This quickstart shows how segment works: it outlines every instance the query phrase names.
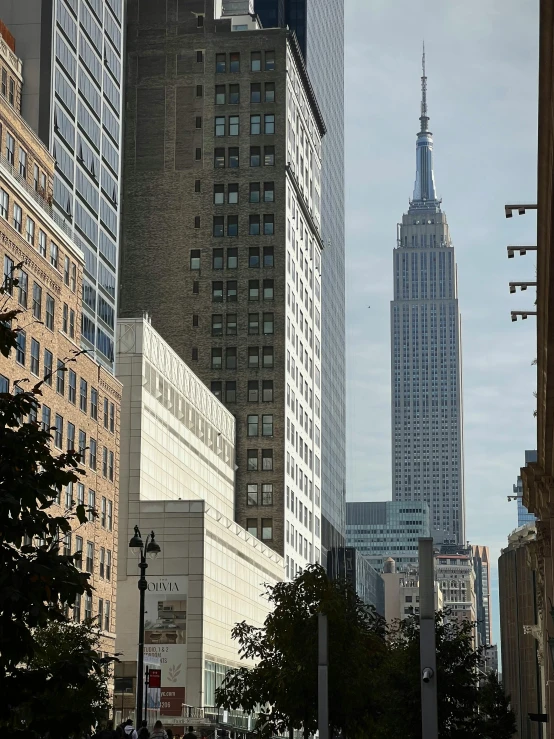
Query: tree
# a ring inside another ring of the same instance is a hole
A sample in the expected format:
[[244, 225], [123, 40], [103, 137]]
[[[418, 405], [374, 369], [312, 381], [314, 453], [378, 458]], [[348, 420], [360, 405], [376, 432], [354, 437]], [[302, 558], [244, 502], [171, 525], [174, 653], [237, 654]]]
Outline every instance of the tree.
[[223, 708], [232, 709], [240, 708], [257, 715], [256, 728], [265, 736], [287, 732], [292, 729], [303, 730], [305, 737], [317, 731], [318, 631], [318, 612], [328, 616], [329, 649], [329, 715], [331, 728], [349, 736], [360, 734], [371, 726], [377, 708], [372, 698], [378, 678], [378, 666], [386, 651], [384, 623], [373, 608], [365, 605], [344, 581], [330, 581], [321, 565], [311, 565], [293, 582], [282, 582], [266, 587], [266, 594], [273, 608], [261, 629], [243, 622], [236, 625], [232, 632], [233, 638], [239, 641], [241, 658], [257, 660], [257, 665], [250, 669], [245, 667], [229, 671], [222, 685], [216, 692], [216, 703]]
[[[30, 723], [24, 709], [32, 700], [38, 712], [41, 694], [45, 698], [50, 692], [56, 676], [49, 676], [49, 686], [39, 679], [40, 672], [37, 662], [44, 650], [41, 635], [53, 635], [49, 625], [65, 623], [64, 605], [71, 606], [77, 597], [92, 591], [88, 576], [74, 565], [78, 553], [66, 556], [61, 552], [60, 541], [71, 530], [73, 521], [85, 523], [87, 511], [82, 504], [61, 514], [56, 499], [63, 487], [79, 480], [79, 455], [74, 450], [54, 457], [50, 446], [51, 438], [50, 429], [42, 429], [36, 420], [40, 404], [42, 381], [25, 390], [23, 380], [15, 383], [13, 392], [0, 393], [0, 696], [0, 727], [6, 737], [40, 737], [38, 713]], [[21, 310], [7, 310], [6, 298], [18, 282], [9, 274], [0, 289], [5, 301], [0, 307], [0, 353], [7, 358], [16, 345], [20, 328], [11, 326]], [[104, 662], [92, 648], [86, 654], [73, 651], [58, 668], [68, 676], [70, 669], [96, 671]], [[71, 654], [77, 659], [85, 661], [73, 665]], [[66, 712], [72, 712], [75, 707], [66, 705]], [[66, 724], [64, 736], [71, 735]], [[22, 266], [15, 265], [12, 274]]]
[[[497, 732], [490, 735], [490, 739], [510, 739], [513, 733], [514, 718], [506, 699], [500, 700], [499, 691], [503, 690], [496, 680], [496, 688], [490, 678], [486, 679], [484, 688], [480, 688], [478, 667], [482, 661], [481, 649], [475, 649], [472, 642], [474, 624], [467, 621], [459, 623], [448, 618], [448, 614], [438, 613], [436, 619], [437, 689], [439, 732], [441, 739], [483, 739], [489, 735], [482, 732], [496, 722], [498, 727]], [[389, 629], [389, 650], [381, 671], [382, 706], [383, 714], [376, 737], [382, 739], [401, 734], [404, 739], [421, 739], [421, 677], [419, 657], [419, 622], [416, 616], [396, 623]]]
[[514, 713], [510, 708], [510, 701], [495, 673], [489, 673], [480, 686], [480, 711], [478, 721], [479, 736], [483, 739], [505, 739], [510, 738], [518, 731]]

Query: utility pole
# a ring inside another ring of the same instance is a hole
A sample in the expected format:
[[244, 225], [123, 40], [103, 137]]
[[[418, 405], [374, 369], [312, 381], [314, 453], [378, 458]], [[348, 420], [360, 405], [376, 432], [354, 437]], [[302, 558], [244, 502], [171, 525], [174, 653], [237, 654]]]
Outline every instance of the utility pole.
[[328, 697], [328, 616], [320, 612], [318, 615], [318, 725], [319, 739], [329, 739], [329, 720]]
[[420, 608], [420, 648], [422, 739], [438, 739], [437, 684], [435, 622], [434, 591], [434, 564], [433, 541], [432, 537], [421, 537], [419, 541], [419, 586]]

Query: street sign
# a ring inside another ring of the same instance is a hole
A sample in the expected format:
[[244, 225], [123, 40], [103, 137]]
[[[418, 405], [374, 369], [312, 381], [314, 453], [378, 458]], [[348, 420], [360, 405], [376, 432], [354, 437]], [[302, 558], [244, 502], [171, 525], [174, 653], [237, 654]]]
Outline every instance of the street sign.
[[149, 680], [148, 684], [150, 688], [161, 688], [161, 669], [150, 669], [148, 675]]

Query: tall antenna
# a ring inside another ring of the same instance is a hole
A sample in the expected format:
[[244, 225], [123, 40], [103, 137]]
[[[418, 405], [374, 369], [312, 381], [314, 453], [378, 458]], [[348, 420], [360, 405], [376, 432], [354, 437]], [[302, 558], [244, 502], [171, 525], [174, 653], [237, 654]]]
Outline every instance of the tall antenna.
[[427, 80], [425, 66], [425, 46], [423, 41], [422, 66], [421, 89], [422, 94], [421, 101], [421, 114], [420, 118], [421, 126], [421, 132], [424, 132], [428, 130], [428, 123], [429, 119], [427, 113]]

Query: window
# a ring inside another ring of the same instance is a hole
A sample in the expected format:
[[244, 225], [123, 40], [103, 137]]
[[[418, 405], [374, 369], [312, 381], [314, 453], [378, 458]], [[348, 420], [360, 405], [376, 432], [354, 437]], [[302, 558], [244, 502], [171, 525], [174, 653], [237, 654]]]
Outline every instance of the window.
[[259, 334], [259, 313], [250, 313], [249, 315], [248, 330], [249, 335], [255, 335]]
[[213, 216], [213, 237], [224, 237], [224, 216]]
[[[105, 478], [107, 477], [108, 473], [108, 451], [107, 447], [103, 446], [102, 461], [102, 473]], [[103, 502], [105, 502], [105, 498], [102, 498]], [[105, 525], [105, 521], [104, 524], [102, 525]]]
[[40, 370], [40, 346], [39, 342], [34, 339], [31, 340], [30, 357], [30, 369], [31, 373], [38, 377]]
[[63, 543], [63, 555], [66, 556], [70, 556], [72, 552], [71, 551], [71, 534], [69, 533], [64, 536]]
[[112, 554], [111, 550], [108, 550], [107, 553], [105, 577], [106, 580], [111, 580], [111, 570]]
[[273, 347], [264, 346], [262, 352], [262, 366], [265, 368], [273, 368], [274, 364], [274, 352]]
[[253, 535], [251, 536], [257, 537], [257, 531], [258, 533], [257, 525], [257, 521], [256, 519], [252, 519], [248, 518], [246, 522], [246, 527], [248, 534]]
[[77, 556], [75, 560], [76, 565], [80, 570], [82, 567], [83, 541], [83, 538], [79, 536], [76, 536], [75, 543], [75, 549], [76, 547], [75, 553]]
[[56, 382], [56, 392], [62, 396], [66, 395], [65, 394], [65, 367], [63, 361], [58, 359], [57, 361]]
[[7, 73], [6, 69], [2, 69], [2, 88], [1, 86], [2, 94], [5, 98], [7, 94]]
[[264, 202], [274, 202], [274, 182], [264, 182]]
[[9, 198], [8, 193], [4, 190], [0, 188], [0, 215], [7, 220], [8, 216], [9, 202]]
[[228, 149], [229, 158], [228, 160], [230, 168], [239, 168], [239, 147], [233, 147]]
[[81, 616], [81, 606], [82, 596], [78, 595], [75, 599], [73, 607], [73, 622], [80, 622]]
[[238, 265], [238, 249], [235, 247], [231, 247], [227, 249], [227, 269], [237, 269]]
[[240, 72], [240, 53], [230, 53], [230, 73], [236, 73]]
[[257, 72], [261, 71], [261, 52], [251, 52], [251, 72]]
[[49, 350], [45, 349], [44, 354], [44, 381], [46, 385], [52, 386], [53, 366], [53, 354]]
[[89, 522], [94, 521], [95, 515], [95, 491], [89, 488], [88, 495], [87, 518]]
[[27, 154], [20, 146], [19, 151], [19, 175], [24, 179], [26, 179], [27, 173]]
[[[204, 26], [204, 16], [203, 14], [199, 14], [197, 17], [197, 27], [199, 27], [199, 28]], [[106, 630], [108, 630], [107, 627]]]
[[257, 167], [261, 166], [261, 151], [260, 147], [250, 147], [250, 167]]
[[225, 186], [222, 184], [215, 184], [214, 187], [214, 194], [213, 201], [215, 205], [221, 205], [225, 203]]
[[39, 229], [39, 253], [45, 258], [46, 258], [47, 246], [47, 240], [46, 233], [43, 231]]
[[80, 410], [85, 413], [87, 413], [88, 397], [88, 385], [87, 381], [81, 378], [80, 383]]
[[16, 339], [16, 360], [20, 365], [25, 365], [26, 353], [26, 333], [23, 331], [18, 331]]
[[54, 323], [55, 303], [54, 299], [51, 295], [47, 294], [46, 301], [46, 310], [45, 323], [46, 327], [52, 331], [54, 330]]
[[224, 265], [224, 248], [214, 248], [212, 258], [212, 269], [217, 270], [223, 269]]
[[262, 471], [273, 471], [273, 449], [262, 449]]
[[263, 333], [266, 335], [270, 335], [274, 333], [274, 313], [263, 313]]
[[273, 485], [270, 483], [263, 483], [262, 486], [262, 497], [261, 504], [264, 506], [273, 506]]
[[260, 235], [260, 215], [249, 215], [249, 235]]
[[22, 210], [20, 206], [16, 203], [14, 203], [13, 216], [13, 225], [14, 229], [20, 233], [22, 232]]
[[33, 285], [33, 317], [37, 319], [37, 320], [41, 320], [42, 316], [42, 288], [35, 282]]
[[204, 54], [203, 50], [197, 50], [196, 55], [196, 59], [197, 63], [203, 63], [204, 59]]
[[267, 214], [263, 216], [263, 231], [264, 235], [274, 235], [274, 214]]
[[196, 193], [200, 193], [201, 191], [201, 180], [195, 180], [195, 191]]
[[109, 500], [108, 502], [107, 515], [107, 530], [111, 532], [112, 531], [113, 521], [113, 502]]
[[237, 335], [237, 314], [229, 313], [226, 316], [226, 335]]
[[198, 327], [199, 325], [199, 315], [197, 314], [193, 314], [192, 317], [192, 326], [194, 327]]
[[196, 97], [203, 97], [203, 85], [196, 85]]
[[251, 93], [250, 97], [251, 103], [261, 103], [261, 83], [252, 83], [251, 86]]
[[273, 436], [273, 415], [262, 415], [262, 436]]
[[92, 574], [94, 566], [94, 544], [91, 542], [87, 542], [86, 565], [86, 571]]
[[[106, 599], [104, 602], [104, 631], [110, 632], [110, 605], [111, 607], [110, 601]], [[198, 20], [202, 19], [203, 22], [203, 16], [198, 16]], [[203, 24], [198, 25], [204, 25]]]
[[198, 215], [194, 217], [194, 227], [195, 229], [199, 229], [201, 226], [201, 222], [200, 215], [199, 217]]
[[227, 381], [226, 384], [226, 397], [225, 399], [227, 403], [236, 402], [236, 381]]
[[104, 405], [103, 403], [104, 409], [104, 426], [107, 430], [108, 428], [108, 417], [109, 419], [108, 412], [108, 399], [104, 397]]
[[229, 104], [239, 104], [240, 100], [240, 89], [238, 84], [229, 85]]
[[27, 308], [28, 298], [28, 277], [27, 273], [21, 270], [19, 274], [18, 283], [18, 300], [19, 304], [25, 308]]
[[214, 151], [214, 168], [225, 168], [225, 148], [215, 148]]
[[228, 281], [226, 286], [227, 292], [226, 296], [227, 302], [237, 302], [237, 281]]
[[263, 300], [274, 300], [274, 285], [273, 280], [267, 279], [263, 281]]
[[12, 166], [14, 165], [15, 145], [15, 139], [10, 133], [6, 133], [6, 157], [8, 161]]
[[222, 369], [222, 348], [212, 348], [211, 353], [211, 365], [212, 369]]
[[14, 79], [10, 77], [9, 84], [9, 101], [12, 106], [14, 105], [15, 93], [15, 84]]
[[109, 429], [111, 433], [114, 433], [115, 429], [115, 405], [114, 403], [110, 403], [110, 427]]
[[265, 85], [265, 102], [271, 103], [275, 102], [275, 83], [271, 82], [267, 82]]
[[239, 136], [240, 125], [239, 116], [229, 116], [229, 136]]
[[227, 221], [227, 236], [234, 237], [238, 236], [238, 216], [234, 215], [235, 216], [228, 216]]
[[226, 363], [226, 369], [236, 369], [237, 365], [237, 352], [236, 347], [227, 347], [225, 351]]
[[213, 302], [223, 302], [223, 282], [220, 281], [216, 282], [212, 282], [212, 298]]
[[260, 264], [260, 251], [259, 247], [249, 247], [249, 268], [259, 268]]
[[190, 251], [190, 270], [200, 270], [201, 250], [197, 249]]
[[35, 224], [34, 220], [27, 216], [26, 229], [26, 238], [29, 243], [34, 246], [35, 238]]
[[56, 269], [58, 269], [58, 256], [59, 252], [57, 244], [51, 240], [50, 247], [50, 264]]
[[113, 451], [109, 451], [108, 460], [108, 479], [111, 481], [115, 480], [114, 479], [114, 453]]
[[97, 420], [98, 416], [98, 392], [96, 388], [91, 388], [90, 399], [90, 414], [92, 419]]
[[275, 166], [275, 146], [264, 146], [264, 166]]
[[222, 314], [212, 314], [212, 336], [218, 336], [223, 334], [223, 318]]
[[217, 398], [221, 399], [222, 397], [222, 382], [220, 381], [212, 381], [211, 384], [211, 391]]
[[264, 114], [264, 134], [275, 134], [275, 114]]
[[218, 105], [225, 104], [226, 100], [226, 90], [225, 85], [215, 85], [215, 104]]
[[262, 537], [261, 535], [262, 540], [272, 540], [273, 536], [273, 526], [272, 519], [267, 518], [262, 520]]
[[265, 51], [265, 71], [275, 71], [275, 51]]
[[247, 435], [250, 437], [255, 437], [259, 435], [259, 419], [258, 415], [247, 415]]
[[258, 449], [247, 449], [247, 467], [248, 471], [258, 471]]
[[104, 578], [105, 574], [105, 548], [101, 546], [99, 556], [99, 574], [100, 578]]
[[250, 135], [259, 135], [261, 132], [261, 115], [250, 115]]
[[43, 404], [42, 407], [42, 430], [48, 432], [51, 426], [51, 409], [47, 406]]
[[264, 268], [274, 268], [274, 247], [270, 246], [263, 248], [263, 264]]
[[248, 347], [248, 367], [251, 369], [259, 367], [259, 347]]
[[224, 116], [220, 116], [215, 118], [215, 125], [214, 136], [225, 136], [226, 132], [226, 120]]
[[251, 182], [249, 186], [249, 202], [254, 203], [260, 203], [260, 182]]
[[259, 300], [259, 280], [249, 280], [249, 301], [255, 301]]
[[255, 484], [247, 484], [247, 506], [258, 506], [258, 485], [254, 483]]
[[76, 405], [76, 374], [73, 370], [69, 369], [68, 374], [68, 399], [72, 404]]
[[73, 423], [68, 422], [67, 427], [67, 451], [71, 451], [75, 449], [75, 427]]
[[248, 402], [259, 402], [259, 384], [257, 380], [249, 380], [248, 383]]
[[216, 73], [226, 73], [226, 54], [216, 54], [216, 67], [215, 69]]
[[91, 437], [90, 441], [89, 454], [89, 465], [92, 470], [96, 471], [97, 467], [97, 443], [95, 439]]
[[60, 415], [56, 413], [55, 429], [54, 434], [54, 444], [57, 449], [63, 449], [63, 419]]

